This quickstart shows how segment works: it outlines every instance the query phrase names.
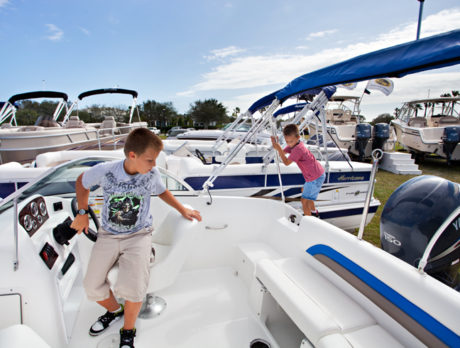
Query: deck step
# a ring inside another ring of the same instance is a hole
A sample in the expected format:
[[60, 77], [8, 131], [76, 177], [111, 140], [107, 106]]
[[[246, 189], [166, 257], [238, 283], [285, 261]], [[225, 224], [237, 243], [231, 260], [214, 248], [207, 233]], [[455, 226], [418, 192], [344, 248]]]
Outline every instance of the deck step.
[[384, 152], [381, 160], [378, 168], [397, 174], [412, 175], [418, 175], [422, 174], [414, 160], [409, 153], [393, 152]]

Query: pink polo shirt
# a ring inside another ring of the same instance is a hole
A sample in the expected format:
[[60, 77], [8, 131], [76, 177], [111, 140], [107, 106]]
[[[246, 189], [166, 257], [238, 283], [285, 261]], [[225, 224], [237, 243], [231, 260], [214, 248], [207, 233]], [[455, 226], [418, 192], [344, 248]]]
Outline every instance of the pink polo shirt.
[[297, 164], [301, 171], [307, 183], [313, 181], [317, 179], [324, 173], [324, 169], [314, 156], [306, 147], [304, 143], [301, 141], [292, 148], [288, 146], [284, 148], [284, 152], [289, 154], [289, 159]]

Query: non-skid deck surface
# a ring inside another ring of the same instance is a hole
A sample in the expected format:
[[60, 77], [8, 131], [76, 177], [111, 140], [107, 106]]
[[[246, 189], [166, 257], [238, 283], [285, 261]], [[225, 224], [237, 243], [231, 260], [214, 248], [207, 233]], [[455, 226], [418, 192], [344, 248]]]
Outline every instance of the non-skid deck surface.
[[[167, 301], [167, 308], [161, 316], [151, 319], [138, 319], [136, 325], [138, 333], [135, 342], [136, 348], [183, 348], [197, 347], [204, 348], [222, 348], [249, 347], [249, 343], [256, 338], [269, 339], [249, 308], [247, 291], [241, 281], [230, 268], [220, 268], [181, 273], [173, 286], [157, 293]], [[81, 310], [71, 342], [69, 347], [90, 347], [107, 348], [112, 346], [118, 348], [118, 343], [112, 343], [118, 335], [118, 331], [122, 324], [122, 320], [113, 325], [107, 332], [98, 337], [89, 337], [88, 332], [89, 327], [99, 315], [105, 311], [96, 305], [85, 300]]]

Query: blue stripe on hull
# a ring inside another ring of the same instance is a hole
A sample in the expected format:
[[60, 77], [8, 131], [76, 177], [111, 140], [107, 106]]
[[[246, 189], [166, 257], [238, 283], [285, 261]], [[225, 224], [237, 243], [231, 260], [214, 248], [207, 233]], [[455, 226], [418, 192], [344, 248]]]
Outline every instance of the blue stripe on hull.
[[[328, 219], [341, 217], [357, 215], [362, 215], [363, 213], [363, 209], [365, 208], [354, 208], [350, 209], [346, 209], [327, 212], [320, 212], [320, 215], [319, 213], [321, 219]], [[374, 206], [369, 206], [368, 211], [371, 214], [376, 212], [378, 208], [378, 204]]]
[[352, 261], [337, 251], [326, 245], [318, 244], [307, 249], [306, 252], [313, 256], [319, 254], [323, 255], [333, 260], [346, 269], [393, 304], [447, 345], [451, 347], [460, 347], [460, 338], [456, 333], [452, 331], [423, 310], [408, 300], [403, 296], [357, 264]]
[[[253, 175], [231, 175], [227, 176], [223, 175], [218, 177], [214, 182], [212, 190], [221, 189], [235, 189], [250, 188], [273, 187], [279, 186], [278, 174], [271, 174], [267, 175], [267, 186], [265, 186], [265, 181], [266, 175], [262, 174], [255, 174]], [[344, 183], [370, 181], [370, 172], [346, 172], [344, 173], [331, 173], [329, 181], [324, 183]], [[295, 173], [293, 174], [282, 174], [282, 184], [286, 186], [304, 185], [305, 181], [301, 173]], [[184, 179], [194, 190], [201, 190], [203, 184], [208, 178], [208, 176], [185, 177]]]

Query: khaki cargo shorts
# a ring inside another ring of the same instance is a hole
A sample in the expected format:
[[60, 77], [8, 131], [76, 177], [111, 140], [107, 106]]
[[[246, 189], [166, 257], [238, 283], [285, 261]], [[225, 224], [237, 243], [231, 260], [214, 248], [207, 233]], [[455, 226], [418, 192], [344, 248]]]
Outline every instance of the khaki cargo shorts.
[[149, 282], [150, 272], [150, 265], [152, 250], [152, 228], [145, 228], [137, 232], [130, 234], [122, 234], [114, 235], [101, 228], [98, 231], [98, 237], [93, 247], [84, 281], [84, 286], [88, 299], [94, 301], [101, 301], [109, 298], [111, 285], [108, 279], [108, 274], [114, 265], [118, 263], [118, 278], [113, 288], [113, 292], [115, 296], [133, 302], [141, 302], [145, 296]]

